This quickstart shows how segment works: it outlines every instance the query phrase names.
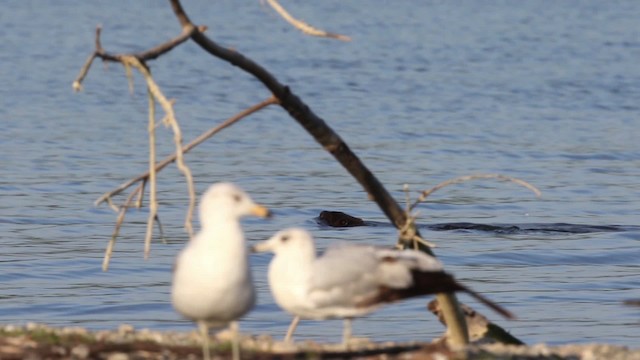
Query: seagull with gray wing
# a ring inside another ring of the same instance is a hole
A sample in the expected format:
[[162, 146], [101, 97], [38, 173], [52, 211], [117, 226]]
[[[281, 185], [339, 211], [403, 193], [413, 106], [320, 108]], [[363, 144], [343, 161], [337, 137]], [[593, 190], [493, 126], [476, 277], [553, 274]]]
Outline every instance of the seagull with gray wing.
[[439, 293], [462, 292], [467, 293], [503, 316], [510, 319], [514, 317], [511, 313], [487, 298], [456, 281], [453, 276], [443, 270], [442, 264], [434, 257], [416, 250], [397, 250], [364, 245], [338, 244], [329, 247], [322, 256], [317, 257], [314, 241], [310, 233], [301, 228], [290, 228], [277, 233], [268, 240], [257, 244], [251, 249], [255, 252], [263, 252], [270, 251], [276, 254], [269, 265], [268, 278], [272, 294], [277, 304], [295, 317], [284, 340], [290, 340], [299, 318], [320, 320], [332, 318], [345, 318], [343, 337], [343, 343], [347, 346], [351, 336], [351, 319], [369, 314], [384, 304], [412, 297]]

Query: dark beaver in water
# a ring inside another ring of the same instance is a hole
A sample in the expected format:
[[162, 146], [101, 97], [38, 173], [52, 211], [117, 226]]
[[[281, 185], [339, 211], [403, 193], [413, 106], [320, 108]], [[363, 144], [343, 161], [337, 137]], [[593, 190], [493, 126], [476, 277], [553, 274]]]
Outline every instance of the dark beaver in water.
[[355, 217], [342, 212], [336, 211], [322, 211], [320, 214], [318, 219], [324, 224], [334, 227], [346, 227], [365, 226], [364, 221], [360, 218]]

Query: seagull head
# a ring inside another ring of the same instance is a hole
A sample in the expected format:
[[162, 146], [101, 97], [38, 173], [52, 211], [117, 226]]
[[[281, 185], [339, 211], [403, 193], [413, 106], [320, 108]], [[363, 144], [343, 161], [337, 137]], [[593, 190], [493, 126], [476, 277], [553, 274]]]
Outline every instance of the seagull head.
[[300, 256], [308, 256], [315, 257], [315, 245], [312, 235], [307, 231], [301, 228], [290, 228], [280, 231], [267, 240], [254, 245], [251, 249], [254, 252], [272, 252], [277, 255]]
[[203, 225], [209, 222], [211, 218], [233, 218], [238, 219], [242, 217], [251, 215], [265, 218], [271, 216], [270, 211], [264, 206], [255, 203], [250, 196], [237, 186], [231, 183], [217, 183], [210, 186], [207, 191], [203, 194], [200, 202], [199, 213], [201, 222]]

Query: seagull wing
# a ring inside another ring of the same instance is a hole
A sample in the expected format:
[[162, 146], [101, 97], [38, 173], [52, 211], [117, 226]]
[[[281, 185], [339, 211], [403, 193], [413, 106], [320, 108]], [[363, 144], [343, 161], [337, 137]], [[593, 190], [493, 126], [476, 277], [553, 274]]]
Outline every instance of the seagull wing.
[[373, 247], [343, 244], [331, 246], [321, 257], [315, 260], [308, 295], [310, 300], [318, 307], [355, 307], [366, 299], [373, 297], [377, 294], [379, 287], [376, 270], [379, 264], [379, 260]]

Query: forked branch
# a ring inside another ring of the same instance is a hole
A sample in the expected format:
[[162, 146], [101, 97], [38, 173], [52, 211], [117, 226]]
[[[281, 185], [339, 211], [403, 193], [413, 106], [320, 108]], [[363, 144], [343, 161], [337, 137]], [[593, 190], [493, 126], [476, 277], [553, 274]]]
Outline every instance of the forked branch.
[[104, 61], [118, 62], [123, 63], [123, 56], [131, 56], [137, 58], [140, 62], [144, 63], [149, 60], [153, 60], [167, 53], [177, 46], [189, 39], [194, 31], [206, 32], [206, 26], [201, 26], [197, 28], [187, 26], [182, 28], [181, 34], [175, 38], [156, 46], [151, 49], [142, 52], [131, 54], [111, 54], [103, 49], [100, 38], [101, 32], [101, 26], [96, 26], [95, 50], [87, 59], [81, 69], [72, 86], [75, 91], [82, 91], [82, 83], [96, 57], [100, 58]]
[[[183, 25], [181, 35], [175, 38], [146, 51], [133, 54], [112, 54], [104, 50], [100, 41], [101, 27], [96, 27], [95, 49], [85, 62], [73, 84], [73, 89], [79, 92], [82, 88], [82, 83], [96, 57], [106, 61], [118, 62], [124, 65], [131, 85], [131, 68], [137, 69], [143, 76], [146, 82], [149, 96], [149, 123], [148, 127], [150, 143], [149, 158], [149, 171], [122, 185], [115, 190], [103, 195], [96, 203], [97, 205], [104, 201], [108, 201], [110, 206], [119, 214], [111, 241], [107, 247], [102, 268], [106, 271], [117, 235], [127, 210], [134, 196], [138, 195], [138, 206], [141, 205], [145, 185], [148, 181], [150, 194], [149, 199], [149, 213], [144, 249], [145, 259], [149, 254], [154, 220], [158, 222], [161, 229], [157, 213], [157, 206], [155, 173], [163, 168], [168, 164], [175, 161], [178, 168], [186, 178], [190, 200], [185, 222], [185, 228], [191, 238], [193, 234], [192, 220], [196, 199], [192, 176], [190, 170], [186, 165], [183, 158], [185, 153], [219, 131], [252, 113], [264, 107], [279, 101], [273, 97], [244, 111], [220, 125], [203, 134], [186, 146], [182, 147], [182, 134], [173, 109], [173, 102], [166, 98], [154, 80], [145, 61], [155, 59], [171, 50], [191, 37], [194, 31], [202, 32], [206, 30], [205, 26], [196, 27]], [[164, 159], [161, 163], [157, 164], [155, 160], [155, 102], [160, 104], [166, 114], [162, 122], [173, 129], [176, 150], [174, 154]], [[130, 194], [124, 206], [118, 207], [112, 203], [111, 197], [121, 192], [138, 181], [141, 185]]]

